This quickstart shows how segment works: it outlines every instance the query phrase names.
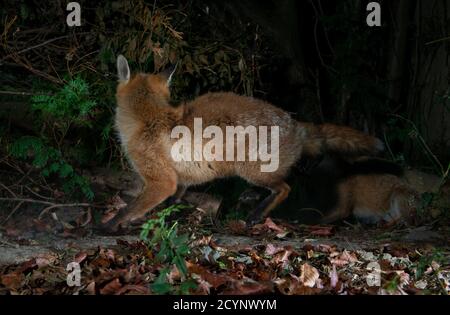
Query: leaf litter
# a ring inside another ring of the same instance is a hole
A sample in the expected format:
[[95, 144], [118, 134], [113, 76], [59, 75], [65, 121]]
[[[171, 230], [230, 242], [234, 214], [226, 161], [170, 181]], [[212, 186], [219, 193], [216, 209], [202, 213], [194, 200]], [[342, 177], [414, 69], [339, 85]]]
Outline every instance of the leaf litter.
[[[81, 294], [86, 295], [159, 294], [163, 292], [198, 294], [281, 294], [294, 295], [317, 294], [349, 295], [360, 294], [450, 294], [450, 266], [448, 249], [436, 253], [436, 248], [428, 246], [419, 247], [414, 244], [382, 241], [357, 248], [340, 244], [333, 244], [332, 239], [339, 231], [336, 227], [322, 226], [300, 227], [267, 218], [263, 223], [248, 229], [243, 221], [230, 221], [221, 229], [222, 233], [246, 236], [256, 241], [248, 243], [228, 244], [217, 240], [216, 234], [199, 225], [186, 224], [182, 229], [189, 234], [189, 254], [185, 259], [187, 274], [182, 274], [175, 265], [164, 265], [156, 259], [158, 247], [148, 247], [143, 241], [129, 242], [118, 238], [116, 245], [109, 248], [80, 249], [69, 253], [36, 257], [20, 264], [0, 266], [0, 294]], [[68, 262], [78, 262], [81, 272], [80, 285], [68, 286], [67, 281], [69, 273], [66, 268]], [[117, 204], [111, 209], [121, 207], [120, 202], [116, 200]], [[194, 212], [198, 223], [198, 212]]]

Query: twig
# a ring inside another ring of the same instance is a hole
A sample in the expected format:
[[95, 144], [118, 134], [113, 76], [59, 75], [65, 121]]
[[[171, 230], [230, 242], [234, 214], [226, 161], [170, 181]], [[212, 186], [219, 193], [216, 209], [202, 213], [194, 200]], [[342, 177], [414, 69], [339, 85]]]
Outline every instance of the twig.
[[314, 1], [311, 0], [309, 1], [315, 13], [314, 30], [314, 39], [316, 51], [322, 66], [327, 69], [334, 73], [339, 73], [338, 71], [331, 66], [325, 63], [325, 62], [322, 56], [319, 45], [318, 33], [319, 15], [320, 15], [315, 5], [314, 6]]
[[19, 248], [19, 244], [14, 244], [1, 239], [0, 238], [0, 243], [4, 245], [10, 246], [14, 248]]
[[440, 39], [435, 40], [425, 43], [425, 45], [429, 45], [437, 43], [446, 41], [450, 40], [450, 35], [449, 37], [445, 37]]
[[388, 140], [387, 137], [386, 132], [383, 132], [384, 142], [385, 140], [386, 147], [388, 151], [391, 156], [391, 158], [394, 162], [396, 159], [393, 153]]
[[317, 68], [315, 76], [314, 77], [316, 85], [317, 103], [317, 109], [316, 109], [319, 115], [322, 124], [323, 123], [325, 122], [324, 114], [323, 116], [322, 104], [320, 86], [320, 82], [319, 78], [320, 74], [319, 75], [319, 71]]
[[12, 91], [8, 91], [0, 90], [0, 94], [15, 95], [30, 96], [39, 95], [35, 93], [26, 92]]
[[9, 58], [15, 55], [18, 55], [26, 52], [46, 45], [58, 40], [70, 37], [76, 35], [84, 35], [89, 33], [91, 32], [83, 32], [85, 33], [72, 34], [60, 36], [40, 43], [30, 47], [28, 47], [19, 51], [11, 53], [0, 60], [0, 63]]
[[24, 187], [30, 192], [36, 196], [40, 198], [50, 200], [54, 200], [54, 198], [50, 197], [42, 196], [44, 195], [39, 194], [29, 187], [25, 185], [22, 187]]
[[21, 206], [24, 202], [22, 200], [8, 215], [3, 221], [0, 225], [1, 226], [3, 226], [12, 216]]
[[9, 161], [3, 161], [4, 163], [18, 172], [24, 176], [18, 180], [13, 186], [17, 186], [26, 178], [31, 182], [36, 185], [47, 190], [48, 191], [53, 192], [53, 190], [49, 187], [42, 185], [38, 183], [29, 176], [33, 169], [34, 168], [29, 168], [27, 172], [23, 171], [19, 166], [14, 164], [15, 163], [9, 163]]
[[34, 203], [48, 205], [39, 215], [38, 218], [40, 219], [45, 213], [54, 208], [69, 207], [94, 207], [101, 208], [102, 206], [90, 204], [91, 203], [79, 203], [59, 204], [47, 201], [43, 201], [39, 200], [24, 198], [0, 198], [0, 201], [17, 201], [30, 203]]
[[10, 189], [8, 187], [2, 183], [0, 183], [0, 186], [4, 188], [6, 190], [15, 198], [18, 196]]

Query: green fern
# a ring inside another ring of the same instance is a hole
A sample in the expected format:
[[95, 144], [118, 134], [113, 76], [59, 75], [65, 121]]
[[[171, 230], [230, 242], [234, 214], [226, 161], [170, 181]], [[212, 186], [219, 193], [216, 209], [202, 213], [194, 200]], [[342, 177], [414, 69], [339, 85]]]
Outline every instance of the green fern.
[[43, 142], [43, 140], [39, 138], [31, 136], [25, 136], [14, 141], [10, 148], [10, 154], [15, 157], [24, 160], [32, 159], [32, 165], [39, 169], [42, 176], [47, 177], [55, 173], [59, 178], [66, 179], [62, 189], [67, 193], [71, 194], [80, 191], [87, 199], [92, 200], [94, 195], [87, 180], [75, 172], [72, 166], [65, 161], [61, 152]]
[[88, 117], [92, 110], [96, 107], [97, 103], [90, 94], [88, 83], [79, 76], [68, 82], [63, 88], [53, 95], [37, 95], [32, 97], [32, 109], [40, 111], [44, 114], [49, 115], [63, 122], [70, 123], [74, 123], [80, 125], [91, 125], [90, 121]]

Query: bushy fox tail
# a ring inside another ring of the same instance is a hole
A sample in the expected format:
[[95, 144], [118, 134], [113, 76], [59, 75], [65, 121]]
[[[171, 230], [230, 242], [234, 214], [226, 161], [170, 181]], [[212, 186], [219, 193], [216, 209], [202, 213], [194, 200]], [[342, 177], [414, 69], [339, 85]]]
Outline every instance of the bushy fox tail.
[[380, 139], [363, 133], [357, 130], [348, 127], [329, 124], [316, 125], [308, 123], [300, 123], [300, 126], [307, 132], [303, 146], [303, 154], [314, 156], [324, 153], [336, 153], [342, 155], [356, 156], [357, 155], [370, 155], [378, 153], [384, 150], [384, 144]]

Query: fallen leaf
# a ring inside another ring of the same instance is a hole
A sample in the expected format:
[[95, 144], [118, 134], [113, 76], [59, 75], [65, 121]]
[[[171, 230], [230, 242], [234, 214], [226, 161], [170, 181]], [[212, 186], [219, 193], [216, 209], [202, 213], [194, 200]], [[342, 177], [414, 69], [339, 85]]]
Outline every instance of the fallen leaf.
[[301, 269], [300, 282], [304, 285], [311, 288], [315, 286], [316, 282], [319, 278], [319, 273], [317, 269], [307, 263], [305, 263], [301, 265]]
[[355, 254], [350, 252], [346, 250], [345, 249], [342, 253], [337, 256], [332, 255], [337, 258], [331, 259], [330, 260], [331, 264], [336, 265], [341, 267], [352, 263], [358, 262], [358, 260]]
[[273, 284], [269, 282], [257, 282], [250, 279], [245, 279], [238, 281], [234, 281], [231, 288], [227, 290], [222, 294], [227, 295], [256, 295], [272, 293], [273, 291]]
[[265, 254], [265, 255], [272, 256], [284, 250], [284, 248], [282, 247], [278, 247], [270, 243], [266, 245]]
[[192, 262], [188, 262], [186, 263], [189, 273], [194, 274], [196, 274], [201, 277], [201, 279], [209, 283], [213, 288], [217, 288], [222, 285], [223, 285], [229, 281], [229, 279], [226, 275], [216, 274], [211, 272], [205, 268], [199, 265], [191, 263]]
[[428, 284], [426, 280], [420, 280], [418, 281], [413, 285], [417, 288], [422, 290], [426, 288]]
[[6, 274], [0, 276], [0, 281], [2, 285], [9, 289], [14, 290], [20, 289], [25, 278], [24, 274], [16, 271], [17, 272], [13, 272]]
[[281, 262], [281, 265], [282, 269], [286, 269], [286, 268], [289, 263], [289, 258], [292, 253], [292, 250], [286, 249], [276, 254], [272, 261], [275, 265], [280, 265]]
[[190, 245], [190, 247], [194, 247], [207, 246], [211, 243], [212, 237], [213, 235], [212, 234], [207, 236], [202, 236], [202, 237], [193, 241]]
[[180, 280], [181, 278], [181, 274], [178, 269], [175, 265], [173, 265], [167, 277], [168, 282], [172, 284], [176, 281]]
[[87, 285], [86, 290], [89, 295], [95, 295], [96, 293], [96, 283], [93, 281]]
[[58, 258], [53, 255], [50, 254], [45, 256], [43, 255], [36, 257], [35, 261], [38, 268], [41, 268], [49, 265], [55, 262], [57, 259]]
[[337, 284], [339, 279], [336, 269], [336, 265], [333, 264], [333, 266], [329, 276], [330, 278], [330, 286], [333, 288], [335, 288]]
[[107, 209], [101, 219], [101, 223], [105, 224], [106, 223], [116, 216], [120, 209], [124, 208], [128, 205], [119, 197], [121, 196], [116, 195], [110, 199], [106, 205]]
[[320, 226], [312, 226], [308, 229], [310, 229], [309, 233], [312, 235], [317, 236], [330, 236], [334, 234], [333, 229], [333, 227], [329, 226], [331, 227], [325, 226], [326, 227]]
[[102, 288], [100, 290], [100, 294], [105, 295], [107, 295], [116, 294], [116, 293], [122, 286], [119, 279], [117, 278], [115, 278], [108, 283]]
[[282, 234], [286, 232], [285, 230], [277, 225], [268, 217], [265, 221], [263, 225], [276, 232], [279, 234]]
[[149, 288], [143, 285], [136, 285], [128, 284], [119, 289], [115, 294], [119, 295], [122, 294], [149, 294], [150, 292]]
[[400, 271], [396, 271], [397, 275], [399, 276], [400, 286], [402, 289], [405, 286], [409, 285], [410, 279], [410, 275], [404, 271], [402, 270]]
[[76, 263], [81, 264], [87, 257], [88, 256], [86, 252], [81, 252], [77, 253], [74, 259], [74, 262], [78, 262]]

